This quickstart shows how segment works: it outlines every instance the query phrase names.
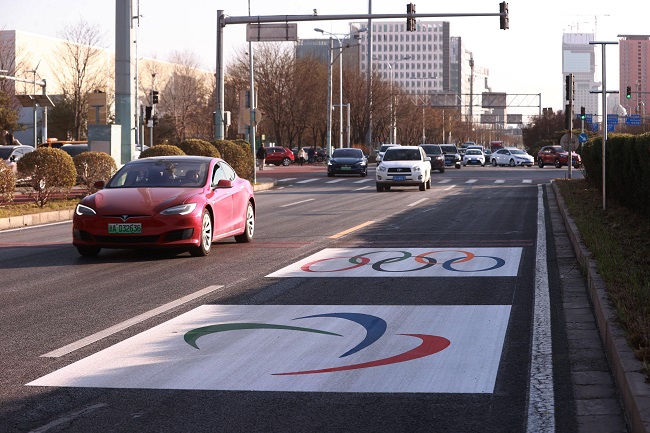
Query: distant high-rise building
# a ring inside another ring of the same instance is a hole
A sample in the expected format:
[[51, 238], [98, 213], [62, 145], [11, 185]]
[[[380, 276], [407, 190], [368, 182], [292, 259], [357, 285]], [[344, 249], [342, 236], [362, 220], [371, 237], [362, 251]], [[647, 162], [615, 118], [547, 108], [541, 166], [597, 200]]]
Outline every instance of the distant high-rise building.
[[[650, 102], [650, 35], [618, 35], [619, 39], [619, 66], [620, 70], [619, 77], [619, 96], [620, 104], [626, 109], [628, 114], [641, 114], [645, 119]], [[627, 99], [626, 95], [628, 86], [630, 87], [631, 93], [631, 98]]]
[[589, 92], [599, 89], [601, 84], [595, 81], [595, 62], [594, 45], [590, 45], [589, 42], [594, 40], [594, 33], [563, 33], [562, 50], [562, 76], [563, 97], [566, 93], [566, 83], [565, 79], [566, 75], [573, 73], [575, 86], [574, 113], [580, 114], [580, 107], [584, 106], [587, 114], [597, 115], [599, 113], [598, 108], [598, 94]]

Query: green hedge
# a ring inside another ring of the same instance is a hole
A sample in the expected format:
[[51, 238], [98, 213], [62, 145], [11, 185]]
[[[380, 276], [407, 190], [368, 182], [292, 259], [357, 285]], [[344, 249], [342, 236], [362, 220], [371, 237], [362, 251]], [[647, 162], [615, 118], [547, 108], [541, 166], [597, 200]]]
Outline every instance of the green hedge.
[[[628, 208], [646, 214], [650, 214], [650, 133], [640, 135], [618, 134], [609, 134], [606, 146], [606, 185], [607, 199], [611, 198]], [[602, 192], [602, 137], [598, 137], [587, 142], [583, 148], [582, 155], [586, 179]]]
[[254, 160], [250, 144], [243, 140], [237, 140], [233, 141], [227, 140], [216, 140], [213, 144], [219, 151], [223, 159], [230, 164], [239, 176], [252, 182], [254, 173]]

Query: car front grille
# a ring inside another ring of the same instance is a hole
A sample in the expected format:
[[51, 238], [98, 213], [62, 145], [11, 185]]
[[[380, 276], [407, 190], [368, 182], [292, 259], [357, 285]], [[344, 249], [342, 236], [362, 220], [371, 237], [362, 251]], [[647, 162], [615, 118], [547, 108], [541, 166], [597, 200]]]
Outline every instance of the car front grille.
[[388, 173], [397, 174], [409, 174], [411, 173], [411, 169], [407, 167], [408, 168], [390, 168], [388, 169]]

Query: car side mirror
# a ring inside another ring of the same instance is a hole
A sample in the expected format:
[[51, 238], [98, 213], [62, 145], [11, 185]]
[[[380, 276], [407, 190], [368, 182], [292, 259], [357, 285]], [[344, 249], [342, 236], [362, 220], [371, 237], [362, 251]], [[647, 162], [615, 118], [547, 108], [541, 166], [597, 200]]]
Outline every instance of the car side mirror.
[[216, 187], [217, 189], [228, 188], [232, 188], [232, 181], [228, 179], [220, 179], [217, 184]]
[[424, 160], [427, 161], [431, 161], [431, 157], [426, 156]]
[[93, 187], [98, 190], [100, 190], [104, 188], [105, 186], [105, 181], [101, 180], [94, 182]]
[[10, 162], [15, 162], [16, 160], [16, 156], [14, 155], [12, 155], [9, 159]]

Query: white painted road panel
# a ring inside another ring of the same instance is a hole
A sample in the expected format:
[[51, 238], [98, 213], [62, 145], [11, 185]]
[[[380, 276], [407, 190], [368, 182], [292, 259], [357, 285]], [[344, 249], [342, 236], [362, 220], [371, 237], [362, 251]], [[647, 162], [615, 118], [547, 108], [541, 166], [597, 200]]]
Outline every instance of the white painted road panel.
[[465, 248], [335, 248], [325, 249], [268, 275], [269, 278], [288, 277], [403, 277], [500, 277], [517, 276], [522, 252], [522, 247], [500, 248], [479, 248], [467, 247]]
[[337, 392], [493, 393], [511, 308], [509, 305], [441, 306], [237, 305], [204, 305], [162, 324], [27, 384], [33, 386], [147, 389]]

